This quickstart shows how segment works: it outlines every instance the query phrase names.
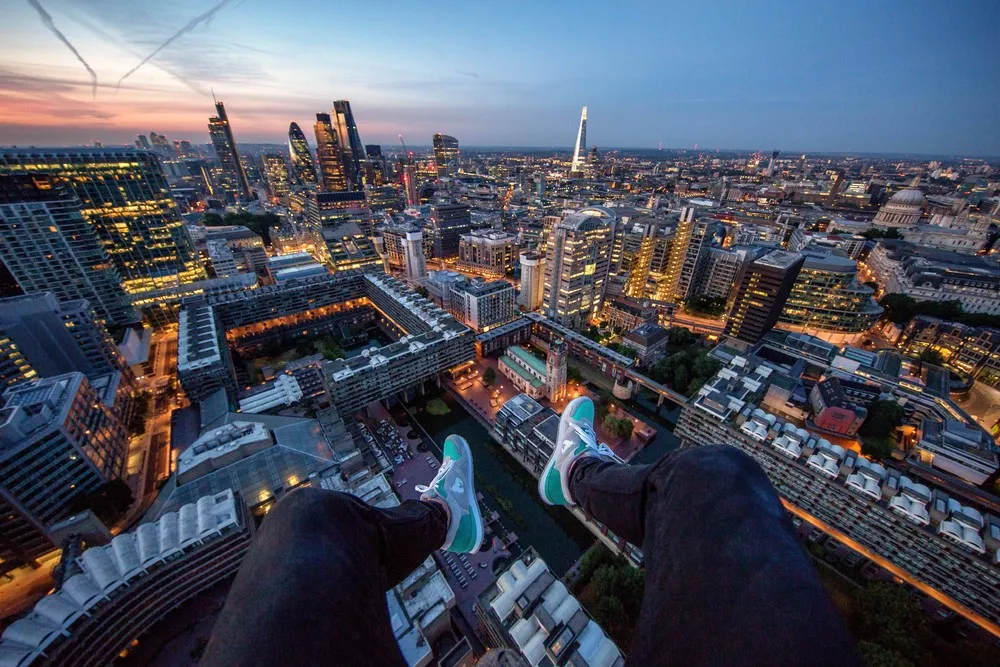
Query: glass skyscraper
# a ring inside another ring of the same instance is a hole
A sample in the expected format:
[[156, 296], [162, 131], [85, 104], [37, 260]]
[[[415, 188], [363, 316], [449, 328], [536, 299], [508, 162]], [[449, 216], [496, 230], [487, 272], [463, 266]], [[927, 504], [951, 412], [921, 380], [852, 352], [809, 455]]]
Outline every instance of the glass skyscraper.
[[96, 232], [81, 213], [82, 203], [70, 188], [46, 174], [0, 174], [0, 258], [25, 293], [51, 291], [61, 302], [86, 298], [101, 319], [109, 323], [124, 324], [138, 321], [138, 314], [132, 307], [122, 287], [121, 277]]
[[443, 176], [457, 171], [457, 163], [459, 156], [459, 143], [457, 139], [451, 136], [437, 133], [433, 137], [433, 147], [435, 158], [435, 163], [438, 176]]
[[366, 158], [365, 152], [353, 115], [349, 100], [336, 100], [333, 104], [333, 119], [343, 153], [346, 176], [351, 189], [362, 189], [364, 172], [361, 164]]
[[345, 172], [344, 157], [338, 135], [332, 124], [330, 115], [325, 113], [317, 113], [314, 128], [317, 144], [317, 154], [320, 170], [320, 184], [322, 190], [333, 192], [350, 190]]
[[210, 117], [208, 127], [214, 149], [222, 171], [222, 180], [221, 187], [236, 200], [248, 201], [252, 198], [245, 169], [240, 159], [232, 129], [223, 102], [216, 102], [217, 116]]
[[18, 148], [0, 149], [0, 174], [50, 175], [68, 185], [79, 199], [82, 207], [80, 212], [100, 241], [121, 278], [122, 286], [133, 303], [144, 293], [175, 287], [206, 277], [185, 227], [157, 156], [149, 151], [133, 148], [85, 148], [24, 149]]
[[289, 128], [289, 150], [292, 166], [293, 177], [298, 185], [312, 185], [318, 182], [315, 164], [306, 136], [296, 122], [291, 122]]

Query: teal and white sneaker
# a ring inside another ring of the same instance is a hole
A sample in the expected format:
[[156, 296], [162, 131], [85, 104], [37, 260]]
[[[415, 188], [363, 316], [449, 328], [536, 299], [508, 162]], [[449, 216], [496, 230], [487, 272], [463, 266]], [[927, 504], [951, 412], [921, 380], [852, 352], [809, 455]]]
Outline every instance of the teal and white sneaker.
[[581, 457], [588, 456], [611, 460], [610, 449], [598, 445], [593, 427], [595, 412], [593, 401], [589, 397], [581, 396], [571, 401], [566, 407], [561, 416], [554, 450], [539, 479], [539, 495], [544, 502], [550, 505], [568, 505], [575, 504], [569, 491], [570, 469], [573, 463]]
[[418, 485], [415, 489], [421, 493], [421, 500], [440, 499], [447, 503], [450, 516], [446, 540], [441, 549], [457, 553], [473, 553], [479, 550], [484, 536], [484, 524], [474, 488], [472, 455], [468, 444], [464, 438], [456, 435], [449, 435], [443, 446], [443, 461], [437, 474], [428, 486]]

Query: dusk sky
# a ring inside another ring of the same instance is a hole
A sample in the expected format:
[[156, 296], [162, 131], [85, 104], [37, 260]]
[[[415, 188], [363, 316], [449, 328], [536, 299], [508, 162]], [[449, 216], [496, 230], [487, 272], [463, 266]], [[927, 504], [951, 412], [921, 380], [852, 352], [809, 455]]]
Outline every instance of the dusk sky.
[[[333, 99], [350, 98], [364, 143], [397, 144], [400, 132], [411, 145], [428, 145], [433, 132], [453, 134], [465, 145], [571, 147], [582, 104], [589, 107], [588, 144], [599, 147], [680, 147], [1000, 155], [999, 1], [932, 0], [660, 2], [414, 2], [310, 0], [5, 0], [0, 35], [0, 144], [45, 145], [132, 143], [137, 133], [160, 132], [171, 138], [208, 143], [206, 123], [213, 110], [210, 88], [226, 104], [238, 142], [284, 142], [289, 121], [297, 120], [310, 137], [315, 112], [329, 111]], [[43, 22], [35, 5], [40, 6], [98, 76], [96, 99], [87, 69]], [[218, 10], [167, 45], [117, 87], [118, 80], [180, 29], [216, 6]]]

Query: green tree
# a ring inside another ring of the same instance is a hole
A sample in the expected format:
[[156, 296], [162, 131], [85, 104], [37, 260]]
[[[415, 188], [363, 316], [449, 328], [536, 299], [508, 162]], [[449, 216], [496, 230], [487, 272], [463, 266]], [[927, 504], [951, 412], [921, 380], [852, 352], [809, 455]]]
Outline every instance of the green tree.
[[626, 439], [630, 438], [634, 429], [634, 424], [632, 420], [628, 418], [620, 418], [609, 413], [604, 416], [602, 420], [602, 425], [604, 429], [608, 434], [619, 438]]
[[927, 347], [919, 356], [919, 360], [926, 363], [939, 366], [945, 362], [940, 352]]
[[496, 380], [496, 370], [491, 366], [484, 371], [482, 379], [483, 384], [488, 387], [493, 385]]
[[863, 657], [866, 667], [914, 667], [912, 662], [896, 651], [887, 648], [878, 643], [867, 641], [861, 641], [858, 645], [860, 651]]
[[914, 298], [904, 294], [896, 293], [884, 295], [879, 303], [885, 311], [883, 316], [890, 321], [899, 324], [908, 322], [916, 313], [916, 307], [917, 303]]
[[133, 401], [133, 410], [129, 420], [128, 428], [130, 436], [136, 436], [143, 435], [146, 430], [146, 425], [150, 412], [150, 407], [152, 399], [152, 393], [148, 390], [143, 390], [136, 394]]
[[697, 342], [697, 337], [688, 329], [681, 327], [671, 327], [668, 332], [668, 343], [671, 348], [677, 348], [690, 346]]
[[874, 400], [867, 406], [868, 416], [859, 430], [859, 435], [862, 442], [862, 453], [878, 460], [888, 458], [896, 447], [891, 437], [898, 427], [902, 424], [904, 415], [902, 408], [897, 402], [890, 400]]
[[583, 383], [583, 377], [581, 372], [577, 367], [570, 366], [567, 370], [567, 380], [572, 382]]
[[926, 654], [924, 643], [928, 636], [927, 620], [915, 597], [904, 587], [889, 583], [874, 583], [861, 590], [856, 596], [856, 607], [859, 626], [858, 633], [861, 640], [880, 646], [882, 651], [873, 650], [871, 654], [888, 661], [880, 664], [907, 664], [891, 661], [902, 659], [915, 664], [922, 663]]
[[426, 407], [428, 413], [435, 416], [440, 416], [448, 414], [451, 410], [445, 401], [440, 398], [434, 398], [429, 400]]
[[887, 239], [903, 239], [904, 237], [897, 228], [880, 229], [882, 228], [873, 227], [859, 234], [868, 240]]

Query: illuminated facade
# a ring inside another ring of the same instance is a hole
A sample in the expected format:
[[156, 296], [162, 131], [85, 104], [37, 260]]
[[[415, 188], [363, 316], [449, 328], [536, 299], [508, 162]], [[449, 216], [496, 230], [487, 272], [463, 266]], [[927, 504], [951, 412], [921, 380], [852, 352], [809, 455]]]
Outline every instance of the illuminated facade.
[[274, 153], [262, 155], [261, 160], [269, 195], [273, 199], [281, 201], [285, 201], [290, 193], [290, 187], [288, 166], [283, 156]]
[[593, 207], [582, 209], [571, 214], [553, 226], [547, 247], [543, 309], [547, 317], [566, 327], [576, 329], [586, 326], [591, 319], [598, 316], [602, 308], [614, 237], [615, 215], [610, 209]]
[[458, 161], [460, 153], [458, 140], [451, 136], [439, 133], [433, 134], [433, 146], [437, 176], [444, 176], [456, 173], [458, 169]]
[[744, 274], [726, 324], [725, 334], [754, 344], [776, 324], [805, 259], [801, 254], [774, 250], [751, 263]]
[[317, 156], [319, 165], [321, 190], [332, 192], [337, 192], [349, 190], [343, 152], [338, 135], [332, 124], [330, 114], [322, 113], [317, 113], [314, 128], [317, 144]]
[[296, 183], [304, 186], [317, 184], [318, 180], [316, 170], [311, 150], [305, 135], [297, 123], [291, 122], [289, 128], [289, 152], [291, 160], [293, 177]]
[[587, 108], [585, 105], [582, 109], [580, 122], [575, 145], [571, 168], [571, 176], [582, 176], [586, 162], [587, 143], [586, 138], [587, 114]]
[[337, 226], [324, 228], [321, 233], [326, 251], [326, 262], [330, 269], [335, 272], [368, 267], [382, 267], [382, 260], [376, 251], [373, 243], [361, 230], [357, 224], [352, 222], [348, 222]]
[[62, 301], [86, 299], [97, 312], [100, 318], [110, 323], [123, 324], [138, 321], [138, 314], [131, 306], [121, 284], [121, 278], [94, 229], [81, 214], [82, 203], [70, 188], [47, 175], [0, 175], [0, 253], [6, 266], [25, 293], [49, 291]]
[[245, 168], [240, 158], [232, 129], [223, 103], [216, 101], [217, 115], [209, 118], [208, 128], [215, 153], [222, 171], [221, 187], [237, 201], [250, 201], [252, 197]]
[[804, 328], [847, 333], [858, 333], [866, 331], [874, 325], [884, 310], [873, 299], [874, 291], [870, 286], [861, 284], [857, 279], [857, 266], [853, 260], [835, 255], [805, 252], [805, 260], [779, 318], [780, 323]]
[[692, 293], [699, 264], [707, 252], [708, 221], [695, 219], [695, 208], [687, 207], [682, 210], [669, 255], [664, 285], [665, 293], [657, 295], [665, 300], [685, 301]]
[[512, 273], [517, 255], [516, 236], [512, 233], [489, 229], [485, 230], [474, 230], [460, 237], [458, 268], [487, 277], [502, 277]]
[[343, 155], [343, 161], [346, 178], [352, 190], [359, 190], [363, 188], [365, 177], [364, 164], [366, 160], [364, 145], [362, 144], [349, 100], [336, 100], [333, 104], [333, 120]]
[[49, 174], [69, 184], [82, 203], [81, 213], [96, 233], [122, 280], [122, 286], [133, 302], [150, 292], [174, 287], [205, 278], [205, 272], [198, 259], [157, 157], [151, 152], [133, 148], [88, 148], [50, 149], [0, 149], [0, 174]]

